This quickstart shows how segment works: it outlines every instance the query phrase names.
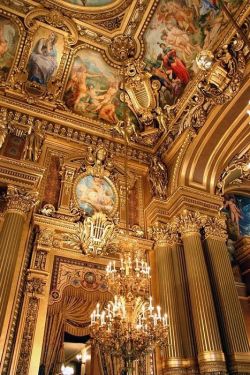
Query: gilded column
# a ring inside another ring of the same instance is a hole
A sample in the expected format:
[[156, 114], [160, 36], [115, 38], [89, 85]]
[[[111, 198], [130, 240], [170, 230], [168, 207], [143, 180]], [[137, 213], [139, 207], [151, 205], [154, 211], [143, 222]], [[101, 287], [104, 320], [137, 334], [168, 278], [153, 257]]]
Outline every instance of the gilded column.
[[192, 212], [185, 210], [176, 220], [183, 239], [185, 259], [190, 293], [191, 305], [198, 355], [199, 368], [201, 374], [222, 374], [226, 373], [226, 369], [225, 360], [223, 352], [212, 293], [207, 269], [204, 256], [199, 229], [205, 224], [205, 217], [196, 212]]
[[6, 309], [13, 277], [21, 238], [24, 224], [27, 214], [36, 202], [36, 193], [32, 192], [28, 192], [18, 188], [11, 186], [8, 189], [6, 198], [7, 200], [7, 208], [4, 217], [4, 221], [0, 236], [0, 286], [1, 284], [0, 292], [0, 332], [2, 329], [3, 323], [5, 316]]
[[161, 306], [162, 312], [168, 314], [170, 324], [169, 325], [168, 345], [166, 349], [166, 353], [165, 364], [163, 370], [163, 374], [181, 374], [186, 372], [180, 325], [179, 312], [180, 307], [177, 300], [175, 278], [173, 266], [172, 252], [174, 241], [174, 235], [171, 231], [171, 227], [165, 226], [163, 227], [155, 227], [153, 230], [153, 237], [156, 241], [155, 245], [156, 263], [158, 274], [159, 301]]
[[176, 235], [173, 248], [173, 265], [175, 277], [176, 288], [177, 298], [179, 309], [179, 313], [181, 325], [180, 325], [182, 336], [183, 348], [186, 361], [186, 366], [188, 373], [193, 374], [199, 374], [198, 363], [196, 357], [197, 350], [194, 335], [194, 330], [193, 323], [191, 315], [191, 308], [189, 291], [184, 252], [183, 245], [180, 239]]
[[235, 374], [250, 373], [250, 351], [245, 324], [235, 285], [232, 269], [230, 262], [226, 245], [226, 231], [225, 220], [223, 216], [214, 217], [208, 218], [205, 228], [206, 235], [205, 240], [206, 255], [208, 262], [211, 279], [216, 303], [218, 318], [222, 327], [221, 332], [224, 344], [224, 349], [227, 356], [229, 367], [229, 372]]

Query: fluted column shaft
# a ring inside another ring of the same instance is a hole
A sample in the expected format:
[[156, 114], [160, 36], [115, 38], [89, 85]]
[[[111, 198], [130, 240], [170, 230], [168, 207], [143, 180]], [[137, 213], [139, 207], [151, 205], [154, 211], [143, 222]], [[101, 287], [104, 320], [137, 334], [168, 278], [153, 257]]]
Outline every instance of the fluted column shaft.
[[187, 362], [187, 366], [188, 372], [194, 373], [198, 373], [198, 367], [196, 361], [196, 348], [193, 330], [193, 323], [191, 317], [191, 312], [190, 297], [188, 288], [188, 284], [185, 261], [183, 245], [180, 241], [175, 241], [173, 248], [173, 266], [175, 277], [176, 290], [179, 309], [180, 325], [182, 336], [183, 348], [185, 357]]
[[170, 325], [169, 328], [168, 345], [166, 349], [166, 362], [164, 374], [178, 374], [185, 373], [185, 368], [183, 347], [180, 327], [179, 310], [176, 292], [175, 278], [173, 266], [172, 251], [173, 243], [163, 240], [156, 241], [155, 247], [157, 268], [158, 270], [159, 295], [160, 303], [163, 313], [168, 313]]
[[23, 228], [27, 213], [32, 206], [34, 197], [29, 193], [18, 190], [13, 187], [9, 187], [7, 195], [7, 209], [5, 213], [3, 225], [0, 236], [0, 286], [1, 284], [0, 293], [0, 333], [2, 330], [4, 320], [14, 273], [15, 269], [18, 252], [22, 235]]
[[202, 223], [202, 219], [199, 213], [185, 212], [179, 218], [179, 227], [181, 231], [183, 242], [189, 287], [192, 311], [198, 354], [199, 367], [202, 374], [215, 373], [226, 373], [224, 353], [223, 354], [216, 314], [208, 273], [205, 261], [199, 229]]
[[217, 312], [221, 327], [221, 333], [224, 345], [224, 349], [227, 355], [229, 363], [229, 369], [231, 373], [250, 373], [250, 351], [245, 324], [236, 288], [232, 270], [225, 241], [226, 241], [224, 217], [215, 217], [208, 220], [206, 227], [206, 238], [205, 242], [206, 254], [207, 259], [216, 302]]

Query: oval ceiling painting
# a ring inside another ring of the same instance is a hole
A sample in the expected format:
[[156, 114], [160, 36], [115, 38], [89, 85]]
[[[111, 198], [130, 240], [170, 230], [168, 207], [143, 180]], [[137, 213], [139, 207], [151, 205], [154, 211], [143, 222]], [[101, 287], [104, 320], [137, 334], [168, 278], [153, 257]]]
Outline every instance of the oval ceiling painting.
[[74, 5], [88, 7], [93, 7], [104, 6], [112, 3], [116, 0], [64, 0], [64, 2]]

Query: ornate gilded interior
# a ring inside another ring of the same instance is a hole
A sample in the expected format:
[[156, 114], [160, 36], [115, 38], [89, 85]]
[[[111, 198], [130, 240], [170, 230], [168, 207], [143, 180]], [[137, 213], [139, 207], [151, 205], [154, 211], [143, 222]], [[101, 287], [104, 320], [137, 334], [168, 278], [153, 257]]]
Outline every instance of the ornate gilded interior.
[[59, 375], [63, 364], [73, 366], [75, 375], [123, 375], [120, 361], [102, 353], [90, 340], [90, 315], [98, 301], [103, 308], [113, 296], [106, 283], [105, 270], [110, 260], [118, 262], [127, 242], [149, 262], [151, 269], [151, 289], [154, 301], [167, 312], [169, 319], [168, 344], [164, 350], [157, 349], [133, 365], [132, 375], [227, 374], [250, 375], [250, 311], [249, 304], [250, 282], [250, 135], [249, 44], [250, 9], [248, 0], [2, 0], [0, 6], [0, 301], [0, 374], [5, 375]]

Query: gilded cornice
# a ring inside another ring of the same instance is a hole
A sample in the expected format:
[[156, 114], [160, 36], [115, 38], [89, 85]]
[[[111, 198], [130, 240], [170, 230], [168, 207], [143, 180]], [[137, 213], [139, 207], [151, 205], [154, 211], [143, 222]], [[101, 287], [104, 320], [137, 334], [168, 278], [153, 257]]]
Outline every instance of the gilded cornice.
[[[125, 155], [125, 141], [114, 137], [103, 129], [102, 136], [95, 128], [93, 119], [87, 125], [81, 118], [81, 125], [79, 125], [79, 121], [80, 116], [73, 115], [74, 119], [70, 119], [63, 113], [59, 114], [58, 112], [55, 113], [48, 110], [36, 107], [29, 104], [21, 104], [17, 99], [2, 97], [0, 93], [0, 108], [4, 109], [7, 108], [7, 119], [9, 131], [18, 127], [28, 128], [37, 121], [41, 122], [46, 134], [50, 134], [59, 138], [74, 142], [87, 145], [96, 145], [102, 141], [107, 147], [111, 148], [115, 155], [120, 156]], [[149, 163], [149, 156], [151, 153], [149, 149], [143, 146], [132, 144], [130, 144], [128, 151], [128, 159], [138, 161], [147, 164]]]
[[224, 215], [217, 215], [219, 216], [212, 217], [208, 217], [204, 227], [205, 231], [205, 237], [209, 239], [213, 239], [226, 240], [227, 238], [226, 226], [225, 219]]
[[209, 216], [216, 216], [222, 204], [222, 198], [190, 187], [181, 186], [177, 188], [175, 192], [164, 201], [157, 199], [152, 199], [148, 206], [145, 209], [145, 216], [147, 221], [147, 225], [150, 226], [157, 221], [165, 223], [175, 216], [181, 213], [183, 209], [191, 209], [195, 211], [199, 211]]
[[14, 185], [27, 189], [32, 190], [36, 189], [38, 190], [46, 168], [41, 167], [36, 164], [32, 162], [16, 160], [8, 157], [0, 156], [0, 177], [1, 181], [7, 184]]

